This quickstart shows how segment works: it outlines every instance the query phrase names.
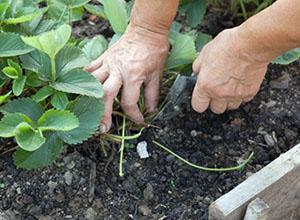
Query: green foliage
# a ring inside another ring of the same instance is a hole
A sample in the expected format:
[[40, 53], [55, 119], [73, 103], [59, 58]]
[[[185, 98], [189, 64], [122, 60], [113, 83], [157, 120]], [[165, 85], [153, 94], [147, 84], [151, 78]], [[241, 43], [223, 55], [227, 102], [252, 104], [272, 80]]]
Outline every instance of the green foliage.
[[168, 69], [174, 69], [180, 67], [187, 64], [191, 64], [194, 60], [196, 57], [196, 51], [195, 44], [192, 37], [186, 34], [178, 34], [174, 40], [170, 54], [167, 60], [166, 67]]
[[38, 149], [42, 144], [44, 144], [46, 139], [44, 138], [42, 133], [40, 130], [36, 130], [29, 124], [25, 122], [23, 122], [18, 125], [17, 126], [14, 131], [14, 135], [16, 139], [16, 141], [19, 147], [27, 151], [34, 151]]
[[274, 64], [287, 65], [299, 59], [300, 57], [300, 48], [296, 48], [296, 49], [291, 50], [283, 54], [277, 58], [273, 61]]
[[[100, 82], [89, 73], [81, 69], [88, 65], [91, 60], [101, 54], [107, 47], [108, 42], [101, 36], [87, 42], [83, 49], [73, 46], [70, 42], [71, 26], [62, 22], [74, 20], [77, 11], [83, 12], [84, 5], [89, 1], [85, 0], [51, 0], [49, 7], [39, 8], [38, 0], [5, 0], [0, 3], [0, 86], [1, 93], [0, 98], [0, 110], [1, 114], [0, 125], [0, 138], [13, 138], [18, 146], [14, 156], [14, 162], [19, 167], [30, 169], [46, 166], [52, 163], [63, 150], [64, 143], [75, 144], [86, 140], [94, 134], [98, 128], [104, 109], [102, 101], [103, 91]], [[63, 14], [63, 8], [67, 9]], [[54, 17], [59, 14], [60, 18]], [[60, 8], [61, 4], [65, 7]]]
[[47, 54], [50, 58], [54, 58], [56, 55], [64, 46], [68, 41], [71, 35], [71, 27], [68, 25], [64, 24], [55, 30], [52, 30], [48, 32], [43, 33], [43, 34], [31, 37], [22, 37], [22, 40], [27, 44], [34, 48], [38, 49]]
[[84, 10], [84, 5], [85, 5], [91, 0], [51, 0], [50, 3], [48, 11], [48, 17], [54, 20], [58, 20], [64, 22], [66, 22], [70, 24], [71, 22], [80, 20], [83, 14]]
[[33, 50], [34, 49], [27, 45], [22, 41], [22, 40], [20, 36], [14, 33], [10, 33], [0, 32], [0, 58], [7, 57], [11, 57], [23, 54], [25, 54]]
[[76, 144], [81, 143], [91, 137], [95, 133], [98, 128], [101, 119], [104, 112], [104, 107], [103, 103], [98, 99], [90, 97], [82, 96], [77, 98], [74, 102], [70, 103], [67, 109], [75, 114], [79, 120], [79, 127], [67, 132], [59, 132], [59, 137], [65, 142], [69, 144]]
[[19, 168], [33, 169], [50, 165], [58, 156], [62, 151], [64, 146], [62, 140], [58, 137], [56, 133], [47, 133], [49, 134], [45, 134], [46, 141], [45, 142], [41, 147], [34, 151], [27, 151], [21, 148], [18, 148], [16, 152], [15, 152], [13, 156], [15, 164]]
[[90, 60], [88, 61], [92, 61], [98, 58], [108, 47], [108, 42], [103, 36], [99, 35], [90, 40], [84, 45], [83, 50], [83, 51], [88, 59]]
[[104, 11], [106, 16], [110, 23], [115, 33], [124, 33], [126, 29], [128, 22], [129, 19], [127, 13], [126, 6], [126, 2], [123, 0], [100, 0], [104, 7]]
[[97, 16], [104, 19], [108, 19], [107, 18], [104, 11], [104, 7], [101, 5], [86, 4], [84, 7], [89, 13]]
[[185, 1], [181, 1], [180, 7], [180, 11], [185, 14], [186, 14], [187, 18], [187, 22], [191, 27], [195, 27], [200, 24], [206, 12], [206, 1], [204, 0], [183, 0]]
[[51, 87], [59, 91], [83, 95], [90, 96], [98, 98], [102, 98], [104, 94], [100, 83], [99, 82], [95, 77], [88, 73], [82, 70], [78, 69], [74, 70], [72, 70], [58, 77], [56, 81], [50, 84]]

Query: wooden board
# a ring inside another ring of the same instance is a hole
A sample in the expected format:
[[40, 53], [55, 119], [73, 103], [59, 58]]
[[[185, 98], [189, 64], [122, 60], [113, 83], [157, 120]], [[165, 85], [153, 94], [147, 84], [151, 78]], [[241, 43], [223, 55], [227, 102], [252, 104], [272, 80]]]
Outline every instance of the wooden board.
[[270, 206], [270, 213], [267, 219], [270, 220], [294, 219], [291, 217], [300, 210], [300, 143], [282, 155], [258, 172], [253, 175], [229, 192], [218, 199], [209, 206], [209, 220], [243, 220], [248, 204], [253, 200], [258, 197], [260, 198]]

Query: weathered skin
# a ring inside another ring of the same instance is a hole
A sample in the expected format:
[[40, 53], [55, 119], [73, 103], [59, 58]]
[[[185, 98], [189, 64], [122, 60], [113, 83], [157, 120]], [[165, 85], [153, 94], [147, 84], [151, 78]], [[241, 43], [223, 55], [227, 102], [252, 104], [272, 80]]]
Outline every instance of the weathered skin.
[[[288, 50], [300, 46], [300, 5], [298, 0], [278, 0], [273, 5], [249, 19], [240, 26], [221, 32], [215, 39], [205, 46], [193, 65], [194, 72], [200, 75], [193, 93], [192, 106], [197, 112], [202, 112], [209, 108], [214, 112], [220, 114], [227, 110], [238, 108], [242, 102], [248, 102], [256, 95], [263, 80], [268, 64], [279, 55]], [[105, 114], [101, 126], [101, 132], [107, 132], [111, 126], [111, 118], [113, 101], [122, 87], [122, 93], [121, 104], [124, 111], [132, 120], [138, 123], [142, 123], [144, 119], [137, 105], [142, 84], [146, 87], [144, 91], [146, 110], [151, 113], [155, 110], [159, 93], [159, 82], [168, 51], [168, 31], [175, 16], [179, 0], [136, 0], [133, 8], [131, 21], [126, 32], [120, 40], [87, 68], [103, 84], [105, 92]]]

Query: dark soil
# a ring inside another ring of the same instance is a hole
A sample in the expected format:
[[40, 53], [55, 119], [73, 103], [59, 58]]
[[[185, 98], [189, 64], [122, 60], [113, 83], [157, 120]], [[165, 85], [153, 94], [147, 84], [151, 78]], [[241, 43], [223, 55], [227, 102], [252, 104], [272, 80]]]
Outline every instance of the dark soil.
[[[291, 147], [300, 142], [299, 134], [300, 124], [300, 89], [300, 62], [287, 66], [270, 65], [266, 79], [259, 93], [251, 103], [243, 106], [238, 110], [229, 112], [219, 116], [211, 113], [197, 114], [191, 111], [187, 111], [173, 120], [165, 123], [161, 130], [157, 129], [147, 129], [139, 139], [148, 141], [149, 159], [140, 159], [136, 151], [130, 148], [126, 149], [124, 165], [125, 175], [122, 179], [118, 175], [118, 158], [117, 145], [109, 148], [107, 157], [103, 156], [100, 149], [98, 139], [94, 138], [75, 149], [71, 149], [62, 156], [53, 166], [36, 171], [17, 170], [13, 164], [10, 153], [0, 156], [0, 219], [37, 219], [41, 220], [64, 219], [196, 219], [207, 220], [209, 204], [216, 199], [236, 186], [248, 177], [269, 163]], [[254, 160], [241, 171], [222, 173], [213, 173], [200, 171], [187, 166], [151, 143], [153, 139], [164, 144], [183, 157], [197, 164], [212, 167], [226, 167], [235, 165], [253, 151], [255, 155]], [[0, 138], [0, 155], [3, 148], [7, 149], [14, 146], [13, 142], [5, 143]]]

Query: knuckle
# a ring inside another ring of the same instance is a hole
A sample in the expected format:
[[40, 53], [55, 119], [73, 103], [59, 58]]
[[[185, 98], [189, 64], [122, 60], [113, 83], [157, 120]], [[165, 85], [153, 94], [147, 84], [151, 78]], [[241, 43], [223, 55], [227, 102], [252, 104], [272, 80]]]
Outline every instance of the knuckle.
[[209, 81], [201, 80], [199, 83], [199, 88], [198, 86], [199, 90], [206, 91], [207, 92], [212, 90], [212, 86], [210, 82]]
[[121, 104], [121, 107], [125, 110], [127, 110], [132, 108], [135, 106], [133, 104], [126, 102], [128, 101], [122, 100], [120, 104]]
[[216, 89], [214, 89], [214, 93], [217, 98], [222, 99], [228, 97], [228, 95], [231, 94], [227, 92], [226, 94], [225, 91], [221, 90], [223, 89], [218, 88]]

